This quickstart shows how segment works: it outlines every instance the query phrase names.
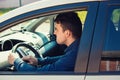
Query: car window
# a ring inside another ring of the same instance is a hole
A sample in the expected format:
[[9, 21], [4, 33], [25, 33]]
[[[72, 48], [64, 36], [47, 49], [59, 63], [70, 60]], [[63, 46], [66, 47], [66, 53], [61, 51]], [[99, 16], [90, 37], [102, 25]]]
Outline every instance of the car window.
[[111, 6], [113, 7], [109, 7], [108, 19], [107, 23], [106, 34], [105, 38], [104, 47], [102, 55], [100, 67], [100, 71], [120, 71], [120, 6], [113, 6], [115, 7]]
[[[59, 47], [55, 41], [50, 38], [51, 36], [48, 35], [52, 34], [53, 36], [54, 28], [54, 19], [59, 13], [58, 11], [57, 13], [49, 15], [41, 16], [36, 17], [38, 18], [34, 18], [27, 20], [26, 18], [26, 21], [19, 23], [18, 24], [11, 27], [11, 28], [4, 30], [6, 31], [1, 32], [1, 35], [0, 36], [4, 36], [0, 38], [8, 37], [7, 38], [9, 39], [10, 37], [10, 40], [14, 42], [15, 40], [24, 40], [22, 41], [28, 42], [26, 41], [30, 42], [28, 44], [31, 46], [41, 54], [42, 54], [44, 58], [45, 55], [45, 57], [49, 55], [50, 56], [57, 56], [62, 54], [63, 56], [63, 51], [65, 50], [66, 46], [64, 48], [64, 45]], [[74, 10], [78, 15], [81, 21], [82, 21], [82, 25], [83, 25], [82, 29], [84, 28], [84, 24], [86, 19], [87, 13], [87, 9], [84, 8], [79, 10]], [[29, 49], [22, 47], [19, 48], [22, 49], [29, 55], [31, 55], [35, 56], [33, 52], [32, 53]], [[20, 33], [21, 36], [19, 36], [18, 37], [19, 34]], [[12, 37], [9, 35], [13, 35]], [[21, 39], [21, 37], [22, 35], [22, 38], [24, 39]], [[18, 43], [13, 44], [15, 45]], [[4, 67], [3, 65], [2, 67]], [[17, 35], [14, 35], [15, 34]], [[53, 52], [55, 53], [52, 53]]]

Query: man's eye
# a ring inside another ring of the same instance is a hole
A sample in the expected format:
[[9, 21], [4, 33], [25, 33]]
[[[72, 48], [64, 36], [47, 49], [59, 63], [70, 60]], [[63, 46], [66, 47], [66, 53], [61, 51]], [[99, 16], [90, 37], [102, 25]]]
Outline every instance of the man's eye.
[[54, 29], [57, 30], [57, 28]]

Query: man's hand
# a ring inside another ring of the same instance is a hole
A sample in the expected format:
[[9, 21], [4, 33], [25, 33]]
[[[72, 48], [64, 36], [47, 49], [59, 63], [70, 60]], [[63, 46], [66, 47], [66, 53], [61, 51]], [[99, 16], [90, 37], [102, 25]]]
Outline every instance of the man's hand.
[[21, 59], [23, 59], [23, 61], [28, 62], [30, 64], [36, 66], [34, 65], [38, 65], [38, 61], [37, 58], [36, 58], [32, 56], [25, 56]]
[[19, 58], [18, 54], [14, 53], [10, 53], [8, 57], [8, 62], [13, 65], [16, 58]]

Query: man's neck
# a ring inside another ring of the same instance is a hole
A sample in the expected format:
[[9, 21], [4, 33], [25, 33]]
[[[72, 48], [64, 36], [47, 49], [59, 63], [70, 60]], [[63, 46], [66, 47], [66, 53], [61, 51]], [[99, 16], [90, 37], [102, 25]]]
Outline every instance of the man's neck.
[[69, 46], [77, 39], [71, 38], [69, 39], [67, 39], [66, 44], [68, 46]]

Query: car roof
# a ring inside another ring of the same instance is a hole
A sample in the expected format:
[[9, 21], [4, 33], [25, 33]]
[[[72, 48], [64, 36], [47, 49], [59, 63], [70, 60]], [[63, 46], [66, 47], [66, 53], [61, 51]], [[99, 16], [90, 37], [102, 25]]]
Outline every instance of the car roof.
[[26, 13], [31, 11], [40, 9], [54, 6], [66, 4], [69, 4], [81, 2], [85, 2], [98, 1], [104, 1], [102, 0], [68, 0], [70, 1], [66, 0], [41, 0], [36, 2], [20, 7], [15, 9], [1, 16], [0, 17], [0, 23], [13, 17], [17, 16], [21, 14]]

